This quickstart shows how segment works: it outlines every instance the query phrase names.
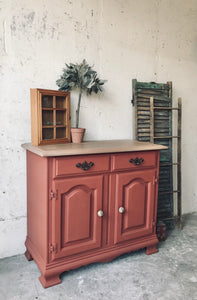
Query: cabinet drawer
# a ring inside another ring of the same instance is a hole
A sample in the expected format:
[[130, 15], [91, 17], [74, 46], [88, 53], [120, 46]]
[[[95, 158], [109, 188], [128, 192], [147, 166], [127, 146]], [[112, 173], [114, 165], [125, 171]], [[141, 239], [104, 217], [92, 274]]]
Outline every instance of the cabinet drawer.
[[100, 171], [108, 171], [109, 169], [109, 156], [107, 155], [87, 155], [83, 156], [61, 157], [55, 158], [55, 176], [60, 176], [70, 174], [83, 174], [92, 173]]
[[146, 167], [154, 167], [156, 166], [156, 162], [157, 152], [155, 151], [149, 151], [145, 152], [133, 152], [121, 154], [114, 154], [112, 157], [112, 170], [131, 169], [140, 169]]

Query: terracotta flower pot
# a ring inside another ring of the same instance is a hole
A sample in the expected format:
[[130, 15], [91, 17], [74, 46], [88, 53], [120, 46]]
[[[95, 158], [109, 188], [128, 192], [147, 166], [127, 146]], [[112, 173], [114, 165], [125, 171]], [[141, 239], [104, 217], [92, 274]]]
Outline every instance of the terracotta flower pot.
[[83, 141], [83, 137], [85, 132], [85, 128], [71, 128], [71, 134], [72, 142], [75, 143], [81, 143]]

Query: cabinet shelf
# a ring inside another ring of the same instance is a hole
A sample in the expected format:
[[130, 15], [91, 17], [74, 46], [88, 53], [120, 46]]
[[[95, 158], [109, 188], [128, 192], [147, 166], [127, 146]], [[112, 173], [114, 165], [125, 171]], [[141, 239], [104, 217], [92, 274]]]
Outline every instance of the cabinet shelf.
[[52, 125], [44, 125], [46, 126], [42, 126], [42, 128], [54, 128], [54, 126]]
[[54, 144], [59, 143], [70, 142], [70, 93], [66, 92], [50, 90], [38, 89], [31, 89], [31, 117], [32, 139], [32, 145], [36, 146], [44, 144]]
[[66, 128], [66, 125], [45, 125], [43, 126], [41, 127], [43, 128]]
[[42, 111], [46, 111], [44, 110], [49, 111], [55, 111], [53, 110], [58, 111], [66, 111], [66, 108], [50, 108], [42, 107]]

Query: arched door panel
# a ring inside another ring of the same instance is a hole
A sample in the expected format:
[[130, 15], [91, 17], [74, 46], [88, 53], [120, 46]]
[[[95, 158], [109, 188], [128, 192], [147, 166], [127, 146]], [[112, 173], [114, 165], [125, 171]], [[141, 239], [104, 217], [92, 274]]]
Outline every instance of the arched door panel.
[[52, 238], [53, 242], [56, 246], [56, 251], [53, 251], [52, 256], [52, 260], [59, 258], [101, 247], [101, 240], [102, 218], [97, 215], [98, 211], [102, 210], [103, 186], [103, 178], [102, 174], [97, 176], [68, 178], [61, 180], [54, 181], [54, 188], [57, 193], [56, 198], [53, 202], [52, 211], [52, 229], [53, 227]]
[[124, 241], [141, 237], [152, 233], [152, 227], [154, 211], [154, 202], [155, 184], [154, 186], [155, 170], [146, 171], [146, 172], [141, 171], [139, 172], [132, 172], [116, 174], [116, 182], [115, 205], [115, 243], [123, 242]]

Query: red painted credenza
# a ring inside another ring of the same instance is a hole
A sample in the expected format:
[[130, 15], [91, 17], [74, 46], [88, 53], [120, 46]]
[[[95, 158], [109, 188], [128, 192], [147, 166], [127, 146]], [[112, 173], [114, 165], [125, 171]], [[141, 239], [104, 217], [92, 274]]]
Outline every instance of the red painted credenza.
[[157, 196], [159, 167], [159, 152], [166, 147], [149, 143], [127, 140], [114, 140], [110, 141], [102, 141], [84, 142], [80, 144], [65, 144], [38, 146], [27, 144], [21, 145], [26, 149], [27, 157], [27, 236], [25, 244], [27, 249], [25, 254], [28, 260], [34, 259], [41, 272], [40, 281], [45, 288], [62, 282], [59, 277], [62, 272], [95, 262], [107, 262], [124, 253], [146, 247], [146, 254], [151, 254], [157, 252], [156, 246], [158, 242], [156, 235]]

